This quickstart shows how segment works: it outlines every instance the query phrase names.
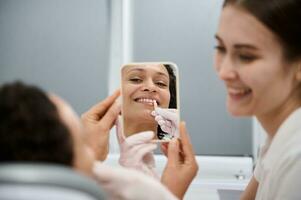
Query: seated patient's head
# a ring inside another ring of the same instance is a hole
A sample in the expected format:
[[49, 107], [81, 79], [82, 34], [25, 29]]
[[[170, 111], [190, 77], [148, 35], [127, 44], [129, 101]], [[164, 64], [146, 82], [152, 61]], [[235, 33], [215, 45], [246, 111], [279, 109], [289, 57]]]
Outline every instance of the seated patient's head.
[[30, 161], [37, 162], [47, 162], [73, 166], [78, 169], [85, 172], [90, 173], [92, 162], [92, 154], [89, 153], [81, 138], [82, 128], [78, 118], [70, 106], [57, 96], [45, 94], [41, 89], [33, 86], [29, 86], [19, 82], [3, 85], [0, 90], [0, 162]]

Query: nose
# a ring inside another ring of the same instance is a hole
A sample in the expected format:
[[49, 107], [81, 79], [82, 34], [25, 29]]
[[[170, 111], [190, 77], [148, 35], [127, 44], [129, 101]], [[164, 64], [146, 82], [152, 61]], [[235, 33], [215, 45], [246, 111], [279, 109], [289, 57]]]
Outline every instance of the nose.
[[144, 83], [144, 84], [142, 88], [143, 91], [152, 92], [156, 92], [157, 91], [157, 87], [156, 86], [152, 80], [146, 80]]
[[238, 76], [237, 72], [230, 59], [229, 56], [225, 56], [219, 63], [216, 63], [217, 66], [216, 66], [219, 78], [224, 81], [229, 81], [237, 78]]

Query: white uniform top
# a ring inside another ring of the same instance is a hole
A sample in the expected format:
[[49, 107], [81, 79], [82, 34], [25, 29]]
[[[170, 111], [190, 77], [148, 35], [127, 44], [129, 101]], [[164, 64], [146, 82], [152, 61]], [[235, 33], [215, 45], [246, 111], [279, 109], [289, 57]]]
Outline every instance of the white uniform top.
[[259, 183], [259, 184], [256, 196], [256, 200], [301, 200], [301, 107], [292, 113], [281, 125], [273, 139], [267, 139], [266, 144], [262, 147], [257, 165], [254, 172], [254, 177]]

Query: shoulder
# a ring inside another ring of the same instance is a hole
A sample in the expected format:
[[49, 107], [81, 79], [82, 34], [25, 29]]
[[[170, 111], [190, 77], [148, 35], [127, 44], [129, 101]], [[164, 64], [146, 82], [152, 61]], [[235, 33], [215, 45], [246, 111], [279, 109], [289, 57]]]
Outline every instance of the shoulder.
[[301, 193], [300, 189], [301, 181], [301, 145], [294, 142], [289, 144], [294, 145], [287, 149], [286, 153], [282, 155], [282, 156], [274, 167], [271, 173], [270, 189], [271, 199], [288, 199], [292, 200], [296, 199], [301, 199]]
[[287, 141], [283, 142], [283, 146], [278, 148], [281, 148], [282, 150], [276, 153], [279, 153], [278, 162], [274, 163], [277, 165], [273, 167], [276, 169], [278, 169], [278, 173], [283, 173], [287, 170], [289, 170], [298, 166], [300, 166], [301, 160], [301, 130], [297, 130], [290, 138], [287, 138]]

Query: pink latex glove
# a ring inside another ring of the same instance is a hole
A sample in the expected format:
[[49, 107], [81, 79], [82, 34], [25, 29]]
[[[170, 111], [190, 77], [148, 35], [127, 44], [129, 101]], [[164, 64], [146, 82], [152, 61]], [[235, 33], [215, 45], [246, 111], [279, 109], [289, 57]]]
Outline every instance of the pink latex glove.
[[110, 200], [151, 200], [155, 199], [166, 200], [178, 200], [166, 187], [156, 180], [151, 177], [147, 176], [140, 172], [131, 169], [121, 168], [116, 168], [102, 164], [99, 161], [94, 164], [93, 172], [96, 179], [100, 184], [104, 190], [107, 194]]
[[176, 109], [170, 109], [162, 108], [155, 106], [155, 110], [153, 111], [152, 111], [151, 115], [155, 117], [155, 119], [163, 131], [170, 134], [171, 136], [175, 137], [179, 137], [179, 121], [178, 110]]
[[155, 162], [153, 154], [153, 151], [157, 148], [157, 144], [150, 142], [154, 137], [154, 132], [150, 131], [141, 132], [133, 135], [126, 138], [123, 133], [121, 123], [121, 117], [119, 117], [116, 122], [117, 136], [120, 148], [120, 153], [119, 164], [123, 166], [128, 168], [132, 168], [140, 171], [157, 179], [159, 179], [159, 176], [155, 170]]

